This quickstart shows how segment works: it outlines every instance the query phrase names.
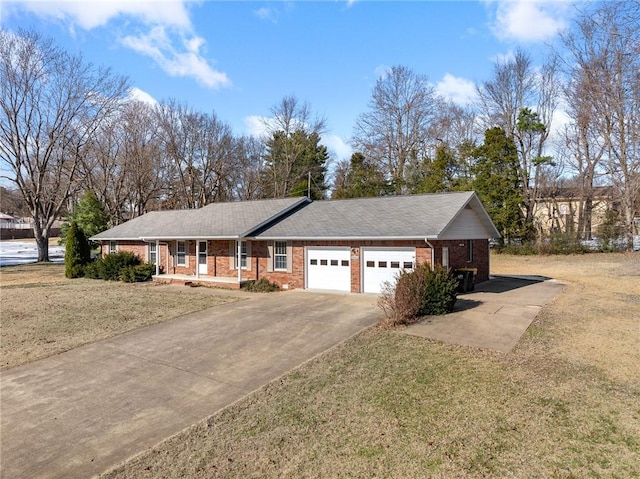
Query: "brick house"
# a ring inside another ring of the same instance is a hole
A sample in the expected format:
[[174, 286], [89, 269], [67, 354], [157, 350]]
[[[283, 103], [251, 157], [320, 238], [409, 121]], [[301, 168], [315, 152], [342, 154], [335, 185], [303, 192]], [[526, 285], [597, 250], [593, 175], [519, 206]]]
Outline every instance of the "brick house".
[[385, 281], [391, 281], [401, 269], [411, 269], [418, 263], [440, 264], [451, 269], [472, 268], [476, 270], [475, 283], [489, 279], [489, 240], [500, 236], [475, 192], [450, 193], [322, 201], [311, 201], [305, 197], [211, 204], [196, 210], [155, 211], [146, 214], [94, 236], [92, 240], [103, 243], [103, 252], [132, 251], [144, 260], [156, 264], [155, 280], [204, 283], [222, 287], [239, 288], [243, 281], [265, 278], [280, 285], [284, 289], [300, 288], [351, 292], [378, 293]]

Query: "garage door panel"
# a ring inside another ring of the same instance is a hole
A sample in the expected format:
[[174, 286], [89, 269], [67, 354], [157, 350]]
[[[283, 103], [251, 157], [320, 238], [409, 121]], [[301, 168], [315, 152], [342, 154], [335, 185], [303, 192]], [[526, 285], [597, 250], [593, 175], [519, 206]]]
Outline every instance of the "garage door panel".
[[412, 270], [415, 264], [415, 248], [368, 248], [363, 250], [363, 291], [367, 293], [380, 293], [385, 282], [394, 283], [401, 270]]
[[350, 292], [351, 284], [350, 250], [347, 248], [307, 248], [307, 289], [317, 289], [334, 290]]

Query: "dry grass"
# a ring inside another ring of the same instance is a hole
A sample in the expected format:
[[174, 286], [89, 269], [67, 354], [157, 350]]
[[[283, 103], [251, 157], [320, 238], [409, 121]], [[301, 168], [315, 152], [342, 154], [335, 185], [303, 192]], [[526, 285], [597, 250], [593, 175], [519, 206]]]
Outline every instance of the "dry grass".
[[68, 350], [78, 346], [117, 335], [144, 326], [167, 320], [188, 312], [200, 310], [226, 301], [235, 300], [234, 296], [206, 288], [197, 289], [166, 285], [140, 284], [128, 284], [85, 279], [68, 280], [64, 276], [64, 264], [32, 264], [19, 266], [4, 267], [0, 270], [1, 332], [0, 350], [1, 358], [0, 369], [6, 369]]
[[640, 477], [640, 255], [593, 255], [573, 257], [522, 258], [500, 256], [492, 258], [493, 273], [539, 274], [556, 277], [570, 283], [551, 305], [547, 306], [512, 353], [504, 355], [448, 345], [379, 329], [370, 330], [294, 371], [274, 383], [103, 476], [107, 478], [322, 477], [393, 477], [474, 478], [497, 477], [538, 478], [623, 478]]

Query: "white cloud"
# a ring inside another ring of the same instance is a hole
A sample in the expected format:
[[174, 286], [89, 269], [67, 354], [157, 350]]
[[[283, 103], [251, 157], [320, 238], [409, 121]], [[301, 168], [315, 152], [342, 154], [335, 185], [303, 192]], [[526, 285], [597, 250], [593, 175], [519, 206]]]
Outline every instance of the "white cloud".
[[174, 0], [138, 1], [117, 0], [107, 1], [95, 1], [89, 2], [81, 1], [57, 0], [17, 1], [16, 5], [41, 17], [71, 22], [86, 30], [106, 25], [112, 19], [123, 16], [140, 18], [146, 23], [170, 25], [182, 28], [192, 28], [188, 10], [186, 6], [187, 2]]
[[382, 64], [377, 66], [374, 70], [374, 75], [375, 73], [376, 80], [381, 79], [383, 79], [387, 77], [391, 71], [392, 67], [389, 66], [384, 64]]
[[[191, 0], [159, 0], [151, 1], [111, 0], [91, 1], [59, 0], [31, 0], [20, 2], [9, 0], [8, 4], [15, 10], [20, 9], [25, 10], [44, 18], [67, 24], [72, 36], [77, 26], [85, 30], [105, 27], [119, 20], [124, 27], [131, 29], [136, 28], [139, 33], [124, 36], [118, 40], [124, 46], [153, 59], [163, 71], [172, 76], [193, 78], [204, 86], [215, 89], [232, 85], [226, 74], [213, 68], [210, 61], [205, 55], [206, 41], [194, 32], [188, 5], [196, 3]], [[119, 23], [113, 31], [119, 31]]]
[[492, 30], [495, 36], [503, 41], [509, 39], [532, 42], [548, 40], [567, 27], [565, 18], [568, 13], [569, 3], [545, 0], [501, 0], [496, 3], [496, 19], [492, 26]]
[[336, 160], [349, 159], [353, 153], [353, 148], [340, 137], [334, 134], [324, 134], [321, 139], [321, 143], [325, 145], [330, 150], [334, 153]]
[[261, 137], [267, 134], [268, 129], [267, 126], [270, 120], [266, 117], [258, 115], [252, 115], [244, 118], [245, 130], [245, 134], [256, 137]]
[[272, 9], [268, 7], [262, 7], [254, 11], [254, 14], [261, 19], [275, 22], [276, 20], [276, 15], [273, 9]]
[[437, 93], [447, 99], [459, 105], [464, 106], [472, 104], [476, 97], [476, 88], [474, 82], [460, 77], [456, 77], [450, 73], [446, 73], [442, 80], [437, 83], [436, 88]]
[[176, 42], [171, 39], [164, 26], [156, 26], [145, 34], [126, 36], [120, 40], [123, 45], [139, 53], [152, 58], [169, 76], [186, 77], [192, 77], [205, 86], [214, 89], [230, 86], [231, 82], [226, 74], [212, 68], [200, 52], [204, 44], [204, 40], [197, 36], [186, 37], [183, 33], [178, 35], [185, 50], [179, 50], [174, 46]]
[[152, 96], [148, 93], [136, 87], [132, 87], [129, 91], [129, 99], [145, 103], [153, 106], [158, 104], [158, 101]]

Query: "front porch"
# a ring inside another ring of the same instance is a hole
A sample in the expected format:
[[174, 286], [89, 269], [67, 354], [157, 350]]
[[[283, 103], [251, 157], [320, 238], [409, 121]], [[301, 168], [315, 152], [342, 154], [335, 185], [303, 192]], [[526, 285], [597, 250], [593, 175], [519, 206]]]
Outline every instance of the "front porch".
[[236, 290], [240, 289], [242, 285], [251, 279], [242, 280], [240, 283], [237, 277], [227, 277], [207, 275], [202, 274], [198, 275], [182, 274], [158, 274], [151, 276], [154, 282], [162, 284], [180, 284], [192, 286], [202, 286]]

